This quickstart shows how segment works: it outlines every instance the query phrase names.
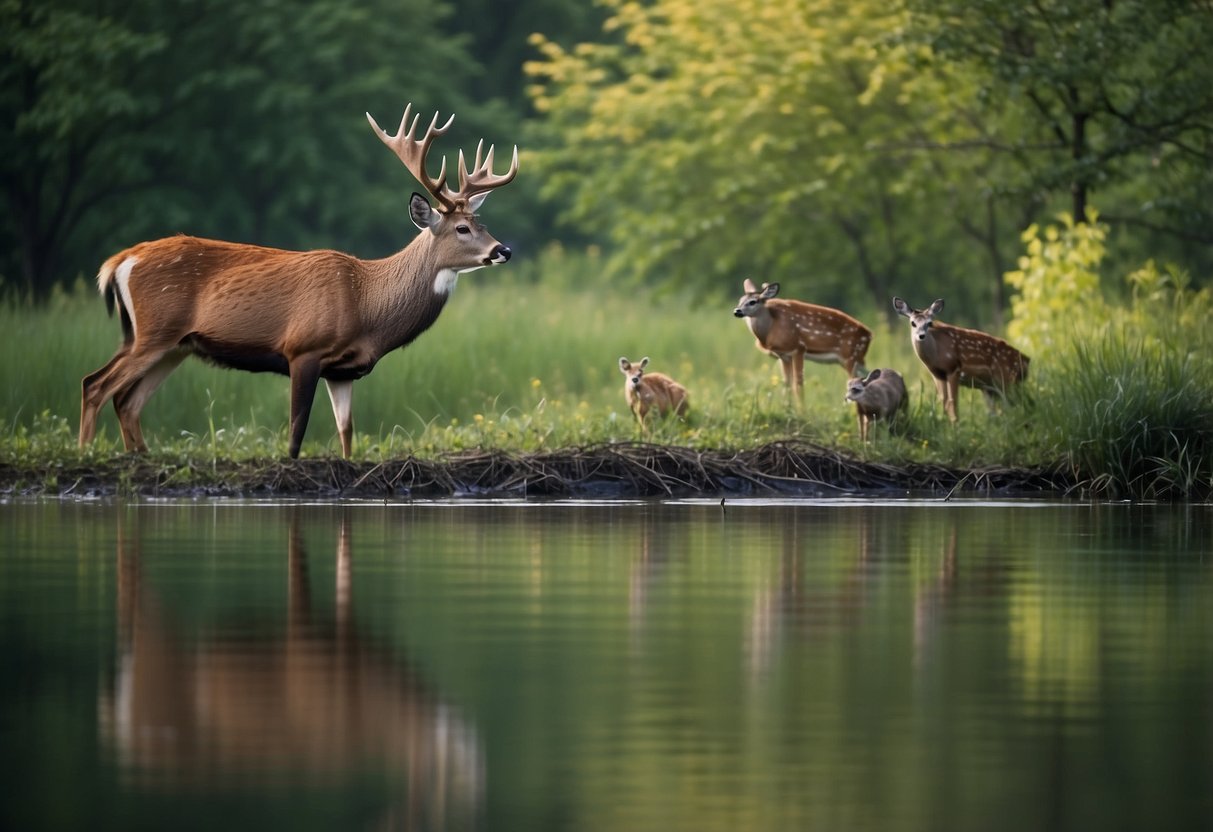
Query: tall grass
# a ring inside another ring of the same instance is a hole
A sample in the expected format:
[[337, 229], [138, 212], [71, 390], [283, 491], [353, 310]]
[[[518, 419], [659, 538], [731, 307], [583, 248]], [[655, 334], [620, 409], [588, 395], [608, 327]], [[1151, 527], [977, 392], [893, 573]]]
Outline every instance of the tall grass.
[[[896, 368], [905, 376], [911, 395], [910, 418], [897, 435], [878, 427], [873, 443], [859, 443], [853, 409], [843, 404], [845, 374], [836, 366], [805, 365], [805, 408], [790, 406], [778, 363], [756, 349], [746, 325], [732, 316], [733, 295], [708, 300], [606, 283], [594, 257], [551, 251], [532, 261], [465, 276], [436, 324], [415, 343], [382, 359], [372, 374], [354, 386], [355, 455], [370, 460], [480, 448], [538, 451], [641, 437], [624, 401], [617, 358], [650, 356], [651, 369], [672, 375], [691, 390], [691, 415], [687, 422], [659, 420], [645, 439], [703, 448], [743, 448], [792, 437], [845, 449], [868, 459], [891, 462], [927, 461], [962, 467], [987, 465], [1034, 466], [1064, 463], [1102, 492], [1151, 497], [1210, 492], [1213, 391], [1210, 363], [1175, 346], [1190, 341], [1181, 333], [1143, 347], [1127, 329], [1052, 355], [1034, 355], [1027, 396], [990, 415], [978, 393], [962, 390], [960, 425], [947, 424], [929, 376], [915, 357], [903, 327], [890, 327], [884, 309], [848, 309], [875, 331], [867, 366]], [[107, 407], [96, 444], [82, 453], [74, 449], [81, 377], [106, 362], [120, 341], [120, 330], [91, 286], [81, 286], [42, 307], [0, 306], [0, 341], [11, 360], [0, 363], [0, 459], [98, 457], [122, 452], [116, 420]], [[191, 359], [173, 374], [147, 405], [143, 421], [151, 451], [171, 461], [284, 456], [287, 447], [288, 385], [285, 377], [220, 370]], [[310, 455], [339, 455], [339, 446], [326, 395], [318, 391], [303, 452]], [[786, 279], [787, 294], [812, 300], [812, 288]]]
[[1040, 396], [1035, 407], [1035, 422], [1039, 427], [1042, 442], [1051, 442], [1058, 457], [1064, 457], [1075, 470], [1090, 480], [1090, 488], [1098, 493], [1152, 499], [1208, 494], [1213, 480], [1213, 362], [1207, 352], [1194, 351], [1183, 339], [1164, 340], [1142, 337], [1141, 333], [1117, 327], [1090, 341], [1075, 341], [1072, 350], [1060, 356], [1043, 383], [1049, 394]]

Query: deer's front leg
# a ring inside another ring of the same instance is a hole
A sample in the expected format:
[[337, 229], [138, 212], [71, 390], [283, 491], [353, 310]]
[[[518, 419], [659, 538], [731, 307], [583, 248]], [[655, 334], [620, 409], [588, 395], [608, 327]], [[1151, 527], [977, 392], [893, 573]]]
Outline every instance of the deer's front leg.
[[804, 352], [796, 352], [793, 356], [793, 370], [795, 382], [794, 388], [794, 393], [798, 405], [803, 403], [803, 376], [804, 356]]
[[960, 372], [955, 372], [948, 375], [945, 381], [945, 398], [944, 409], [951, 423], [956, 423], [958, 420], [958, 413], [957, 404]]
[[792, 359], [791, 355], [779, 354], [777, 356], [780, 360], [785, 382], [785, 387], [790, 393], [794, 394], [794, 373], [792, 363]]
[[305, 355], [291, 360], [289, 366], [291, 392], [290, 423], [291, 434], [289, 452], [291, 458], [298, 457], [309, 419], [315, 391], [319, 381], [321, 368], [319, 357], [312, 355]]
[[349, 459], [352, 452], [352, 437], [353, 433], [352, 412], [352, 381], [334, 381], [326, 379], [326, 384], [333, 410], [341, 444], [343, 457]]

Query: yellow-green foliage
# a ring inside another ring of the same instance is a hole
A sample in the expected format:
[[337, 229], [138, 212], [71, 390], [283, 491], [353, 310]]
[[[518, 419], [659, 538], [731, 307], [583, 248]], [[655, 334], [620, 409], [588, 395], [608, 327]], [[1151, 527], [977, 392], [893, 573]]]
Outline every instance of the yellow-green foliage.
[[1105, 302], [1099, 281], [1106, 231], [1092, 211], [1084, 225], [1063, 216], [1061, 228], [1050, 226], [1042, 237], [1035, 225], [1023, 235], [1029, 251], [1006, 280], [1020, 292], [1011, 300], [1014, 319], [1007, 328], [1012, 339], [1034, 356], [1032, 384], [1037, 393], [1032, 415], [1040, 446], [1048, 457], [1066, 461], [1099, 492], [1153, 498], [1207, 494], [1213, 487], [1213, 339], [1208, 322], [1213, 318], [1213, 296], [1208, 289], [1193, 292], [1186, 274], [1171, 266], [1160, 268], [1152, 260], [1125, 277], [1131, 290], [1128, 304], [1114, 306]]
[[1011, 299], [1012, 319], [1006, 330], [1009, 340], [1029, 355], [1039, 356], [1051, 353], [1073, 338], [1076, 332], [1090, 333], [1108, 322], [1109, 312], [1101, 294], [1099, 268], [1105, 253], [1106, 226], [1098, 222], [1097, 212], [1089, 208], [1086, 223], [1076, 223], [1071, 215], [1063, 213], [1058, 218], [1061, 226], [1049, 225], [1043, 231], [1034, 223], [1021, 234], [1027, 252], [1018, 259], [1018, 269], [1005, 274], [1005, 281], [1017, 292]]

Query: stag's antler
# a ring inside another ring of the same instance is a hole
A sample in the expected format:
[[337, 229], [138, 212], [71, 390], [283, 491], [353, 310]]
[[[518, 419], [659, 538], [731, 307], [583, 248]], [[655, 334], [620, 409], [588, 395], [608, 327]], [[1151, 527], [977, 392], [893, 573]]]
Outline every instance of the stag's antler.
[[368, 112], [367, 117], [375, 132], [386, 145], [395, 152], [406, 167], [423, 187], [448, 211], [455, 207], [454, 198], [446, 184], [446, 160], [444, 155], [437, 180], [429, 178], [424, 167], [426, 156], [435, 138], [445, 133], [453, 122], [453, 113], [442, 127], [437, 126], [439, 115], [437, 111], [421, 140], [415, 140], [414, 135], [421, 114], [416, 115], [410, 125], [411, 103], [406, 106], [397, 134], [391, 137], [382, 129]]
[[505, 174], [495, 175], [492, 171], [495, 147], [491, 146], [482, 161], [483, 141], [479, 142], [472, 171], [468, 172], [462, 150], [459, 155], [459, 172], [460, 190], [453, 193], [446, 184], [446, 161], [444, 155], [440, 172], [436, 179], [431, 179], [425, 172], [425, 158], [434, 139], [446, 132], [455, 118], [453, 114], [441, 128], [437, 126], [439, 115], [437, 112], [421, 140], [414, 139], [419, 115], [409, 124], [412, 103], [406, 106], [397, 135], [389, 136], [367, 112], [367, 117], [376, 133], [387, 146], [393, 150], [413, 175], [440, 204], [443, 211], [448, 212], [457, 208], [465, 209], [472, 197], [486, 193], [513, 180], [518, 170], [518, 151], [515, 145], [511, 166]]
[[493, 175], [494, 146], [491, 145], [482, 163], [482, 154], [483, 140], [478, 143], [473, 171], [468, 172], [462, 150], [459, 154], [459, 170], [460, 190], [457, 196], [464, 199], [469, 199], [475, 195], [488, 192], [512, 181], [518, 171], [518, 150], [515, 144], [510, 169], [503, 175]]

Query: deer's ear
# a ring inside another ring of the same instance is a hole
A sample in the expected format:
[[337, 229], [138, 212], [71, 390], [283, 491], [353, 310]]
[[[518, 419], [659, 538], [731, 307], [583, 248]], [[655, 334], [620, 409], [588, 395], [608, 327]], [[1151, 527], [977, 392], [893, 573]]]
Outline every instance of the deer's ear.
[[474, 195], [468, 199], [468, 210], [473, 213], [477, 211], [490, 194], [491, 192], [487, 191], [482, 193]]
[[775, 297], [778, 293], [781, 285], [777, 282], [767, 284], [764, 284], [762, 294], [761, 296], [765, 299], [769, 299]]
[[625, 357], [619, 357], [619, 366], [621, 371], [625, 373], [629, 372], [631, 365], [630, 361]]
[[437, 215], [426, 198], [415, 191], [411, 196], [409, 204], [410, 219], [420, 230], [424, 230], [432, 226], [438, 219]]
[[743, 283], [743, 291], [748, 294], [752, 294], [758, 292], [757, 288], [751, 279], [746, 278]]
[[893, 297], [892, 302], [894, 308], [897, 313], [907, 318], [911, 316], [912, 311], [905, 301], [899, 297]]
[[933, 316], [939, 313], [944, 307], [944, 299], [936, 299], [931, 305], [929, 310], [932, 315]]
[[649, 362], [649, 358], [647, 356], [642, 358], [639, 364], [639, 368], [642, 370], [647, 366]]

